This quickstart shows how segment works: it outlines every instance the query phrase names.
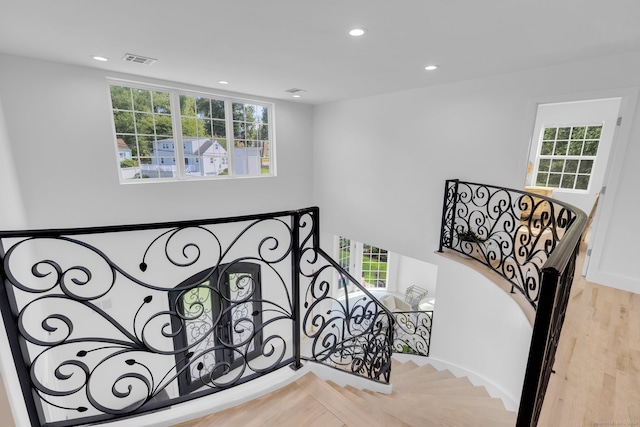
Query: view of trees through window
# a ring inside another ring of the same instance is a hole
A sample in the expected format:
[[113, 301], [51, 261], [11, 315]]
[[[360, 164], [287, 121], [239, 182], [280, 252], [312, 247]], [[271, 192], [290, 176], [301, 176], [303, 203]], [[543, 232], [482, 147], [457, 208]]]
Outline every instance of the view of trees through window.
[[[117, 147], [122, 179], [136, 179], [147, 178], [166, 179], [208, 177], [231, 175], [272, 175], [271, 161], [272, 141], [270, 137], [270, 105], [194, 94], [179, 93], [173, 90], [168, 90], [111, 85], [110, 89]], [[175, 123], [173, 115], [180, 118]]]
[[386, 288], [387, 284], [388, 268], [388, 251], [371, 245], [358, 242], [352, 240], [344, 237], [339, 237], [338, 241], [338, 259], [341, 266], [355, 278], [360, 280], [363, 285], [367, 287]]
[[573, 126], [544, 128], [539, 153], [536, 177], [536, 185], [546, 187], [581, 190], [588, 190], [590, 179], [597, 153], [602, 129], [602, 124], [594, 126]]

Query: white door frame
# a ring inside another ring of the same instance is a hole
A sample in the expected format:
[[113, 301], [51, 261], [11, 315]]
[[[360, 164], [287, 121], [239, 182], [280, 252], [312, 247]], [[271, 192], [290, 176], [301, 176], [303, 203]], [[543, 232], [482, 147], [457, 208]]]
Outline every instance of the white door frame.
[[594, 218], [583, 271], [588, 280], [599, 283], [607, 282], [606, 274], [601, 273], [598, 268], [604, 251], [604, 245], [610, 218], [613, 212], [617, 185], [619, 183], [623, 165], [625, 153], [629, 144], [631, 129], [638, 102], [639, 87], [628, 87], [599, 91], [541, 97], [533, 99], [529, 109], [528, 130], [529, 145], [523, 162], [524, 182], [527, 183], [527, 169], [529, 157], [533, 144], [538, 144], [534, 139], [534, 130], [537, 111], [539, 104], [545, 104], [582, 101], [596, 99], [621, 98], [619, 113], [619, 117], [622, 117], [620, 125], [616, 129], [610, 152], [604, 177], [603, 186], [607, 190], [600, 197], [596, 214]]

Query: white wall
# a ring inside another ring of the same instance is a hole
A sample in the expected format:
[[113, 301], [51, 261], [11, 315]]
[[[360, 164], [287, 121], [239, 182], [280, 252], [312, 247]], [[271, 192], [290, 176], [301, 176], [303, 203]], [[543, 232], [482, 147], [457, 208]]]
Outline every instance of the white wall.
[[[631, 288], [640, 293], [640, 274], [635, 267], [633, 241], [640, 239], [640, 228], [628, 226], [638, 210], [637, 184], [640, 180], [639, 173], [640, 151], [634, 141], [640, 138], [640, 128], [630, 126], [636, 122], [635, 100], [624, 99], [640, 87], [640, 52], [489, 77], [456, 83], [321, 105], [314, 110], [314, 198], [322, 210], [324, 232], [347, 235], [414, 258], [435, 262], [433, 251], [437, 249], [444, 183], [446, 178], [457, 178], [522, 189], [526, 172], [527, 159], [537, 103], [619, 96], [623, 97], [623, 120], [611, 167], [619, 176], [610, 176], [607, 185], [613, 190], [603, 201], [603, 222], [610, 223], [609, 232], [602, 236], [594, 253], [601, 253], [603, 258], [591, 266], [606, 275], [607, 285]], [[445, 66], [437, 72], [446, 72]]]
[[408, 287], [415, 285], [428, 291], [428, 298], [434, 297], [436, 288], [438, 269], [437, 265], [419, 260], [414, 258], [392, 253], [389, 282], [390, 289], [399, 293], [405, 294]]
[[[70, 227], [207, 218], [302, 208], [311, 204], [312, 162], [312, 107], [291, 102], [268, 100], [275, 103], [277, 166], [278, 177], [124, 185], [119, 184], [117, 165], [115, 161], [107, 76], [136, 79], [99, 70], [4, 55], [0, 57], [0, 99], [3, 103], [7, 132], [28, 222], [29, 228]], [[200, 89], [175, 83], [168, 83], [173, 86]]]
[[514, 404], [508, 406], [513, 410], [517, 408], [520, 398], [531, 338], [532, 328], [522, 310], [509, 294], [478, 272], [453, 260], [441, 257], [438, 275], [439, 284], [436, 294], [437, 301], [434, 313], [430, 357], [457, 366], [482, 378], [493, 397], [500, 397]]
[[7, 130], [7, 124], [4, 119], [3, 107], [1, 97], [0, 100], [0, 194], [2, 194], [2, 201], [0, 211], [0, 230], [8, 230], [14, 228], [24, 228], [26, 225], [26, 221], [22, 198], [19, 190], [16, 172], [13, 161], [12, 150]]

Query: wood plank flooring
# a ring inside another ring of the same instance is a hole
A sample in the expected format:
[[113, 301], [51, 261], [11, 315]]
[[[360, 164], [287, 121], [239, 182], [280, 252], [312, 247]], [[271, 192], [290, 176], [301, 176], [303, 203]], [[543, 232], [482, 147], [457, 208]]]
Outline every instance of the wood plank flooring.
[[640, 426], [640, 295], [588, 282], [578, 273], [583, 270], [581, 257], [574, 282], [554, 366], [556, 373], [552, 374], [538, 425], [542, 427], [569, 426]]
[[506, 410], [499, 399], [491, 398], [483, 387], [474, 386], [465, 378], [458, 378], [448, 371], [438, 371], [430, 365], [419, 366], [412, 362], [402, 364], [394, 360], [394, 370], [399, 373], [394, 382], [394, 393], [386, 394], [358, 390], [351, 387], [341, 387], [333, 383], [324, 381], [313, 374], [308, 373], [293, 383], [277, 391], [233, 408], [175, 426], [182, 427], [268, 426], [279, 427], [323, 426], [374, 427], [382, 426], [397, 427], [433, 427], [442, 426], [463, 427], [467, 426], [510, 427], [515, 424], [515, 413]]

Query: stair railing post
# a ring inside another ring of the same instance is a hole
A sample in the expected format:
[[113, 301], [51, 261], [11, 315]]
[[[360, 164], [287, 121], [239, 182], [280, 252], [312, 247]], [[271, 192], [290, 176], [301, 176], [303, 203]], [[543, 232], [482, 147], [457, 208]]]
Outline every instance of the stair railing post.
[[293, 214], [292, 235], [292, 287], [293, 313], [293, 361], [290, 366], [294, 371], [302, 367], [301, 360], [301, 350], [300, 346], [301, 336], [301, 328], [300, 289], [300, 261], [301, 257], [300, 238], [300, 222], [301, 212], [297, 211]]

